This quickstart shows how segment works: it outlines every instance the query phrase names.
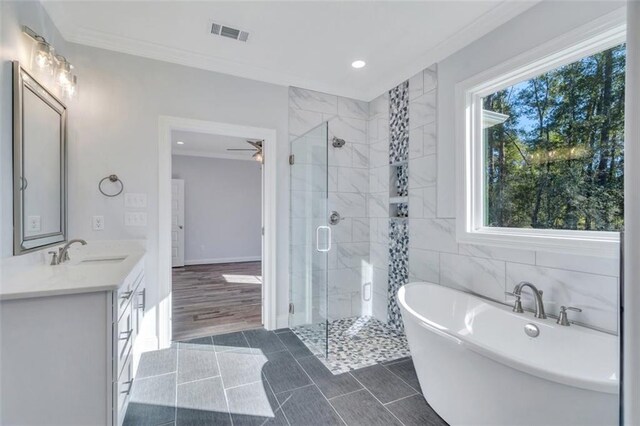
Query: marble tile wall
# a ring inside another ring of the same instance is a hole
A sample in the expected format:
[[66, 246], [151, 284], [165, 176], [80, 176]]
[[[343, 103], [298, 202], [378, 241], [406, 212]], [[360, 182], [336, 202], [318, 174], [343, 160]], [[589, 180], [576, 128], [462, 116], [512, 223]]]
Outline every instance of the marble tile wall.
[[[438, 96], [437, 69], [435, 65], [413, 76], [408, 83], [409, 97], [409, 281], [427, 281], [478, 293], [504, 303], [512, 302], [503, 292], [510, 291], [521, 280], [531, 281], [544, 291], [547, 313], [555, 315], [561, 305], [581, 307], [584, 312], [571, 314], [575, 321], [617, 333], [619, 269], [618, 260], [521, 249], [517, 250], [490, 246], [458, 244], [455, 234], [455, 216], [438, 217], [436, 191], [438, 160], [437, 102]], [[338, 248], [332, 251], [329, 261], [331, 316], [335, 318], [365, 314], [369, 314], [386, 323], [388, 314], [387, 299], [389, 269], [389, 189], [391, 180], [389, 162], [389, 93], [385, 93], [367, 104], [360, 102], [292, 87], [290, 91], [290, 135], [293, 139], [324, 120], [330, 120], [330, 131], [344, 139], [347, 134], [354, 140], [339, 152], [330, 147], [329, 204], [347, 218], [334, 231], [334, 241]], [[368, 282], [373, 283], [370, 301], [363, 301], [362, 285]], [[455, 195], [455, 182], [446, 182], [439, 188]], [[533, 308], [533, 300], [525, 294], [524, 307]]]
[[[324, 121], [328, 121], [328, 211], [336, 210], [343, 219], [336, 225], [332, 226], [332, 248], [328, 255], [328, 268], [325, 272], [319, 271], [315, 272], [320, 281], [324, 280], [324, 272], [328, 283], [328, 312], [319, 312], [319, 316], [325, 315], [331, 320], [363, 315], [372, 315], [370, 252], [370, 221], [368, 215], [368, 198], [370, 179], [369, 173], [370, 153], [367, 134], [369, 114], [369, 103], [293, 87], [289, 90], [289, 136], [291, 141], [301, 136]], [[333, 137], [344, 139], [347, 143], [341, 148], [334, 148], [331, 142]], [[314, 300], [322, 300], [324, 296], [323, 289], [315, 289]], [[326, 217], [318, 220], [326, 222]]]
[[372, 275], [373, 292], [372, 297], [372, 316], [383, 322], [387, 323], [388, 307], [389, 249], [390, 242], [389, 235], [389, 194], [390, 178], [389, 155], [390, 144], [389, 139], [389, 94], [388, 92], [369, 102], [368, 134], [369, 142], [369, 178], [368, 215], [370, 223], [370, 260]]
[[[584, 310], [580, 313], [571, 312], [571, 318], [582, 323], [617, 333], [618, 287], [619, 268], [618, 260], [545, 252], [523, 249], [518, 250], [487, 246], [458, 244], [455, 235], [455, 217], [437, 217], [436, 192], [438, 159], [437, 146], [437, 97], [442, 96], [437, 90], [437, 67], [433, 66], [409, 79], [409, 124], [409, 202], [410, 208], [409, 231], [409, 281], [427, 281], [477, 293], [501, 302], [509, 303], [513, 300], [504, 294], [522, 280], [530, 281], [543, 290], [546, 310], [548, 314], [556, 315], [560, 305], [576, 306]], [[455, 182], [447, 182], [439, 187], [455, 194]], [[529, 295], [524, 295], [524, 307], [533, 308], [533, 300]]]

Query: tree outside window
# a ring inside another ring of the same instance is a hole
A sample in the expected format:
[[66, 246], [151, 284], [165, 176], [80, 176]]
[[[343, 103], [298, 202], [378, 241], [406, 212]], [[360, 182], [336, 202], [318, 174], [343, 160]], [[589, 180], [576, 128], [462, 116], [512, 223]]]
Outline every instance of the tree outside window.
[[625, 46], [621, 44], [486, 96], [482, 99], [483, 113], [483, 133], [485, 182], [484, 225], [490, 227], [529, 228], [573, 230], [618, 231], [623, 229], [624, 129]]

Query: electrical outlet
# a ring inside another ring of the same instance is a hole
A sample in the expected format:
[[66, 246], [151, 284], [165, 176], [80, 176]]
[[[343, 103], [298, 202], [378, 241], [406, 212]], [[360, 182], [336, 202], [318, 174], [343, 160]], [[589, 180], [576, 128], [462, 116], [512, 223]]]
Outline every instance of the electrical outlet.
[[147, 225], [147, 212], [136, 212], [126, 211], [125, 214], [125, 226], [143, 227]]
[[94, 231], [100, 231], [104, 230], [104, 216], [93, 216], [92, 219], [92, 227]]
[[147, 194], [143, 193], [125, 193], [124, 196], [125, 208], [129, 208], [140, 209], [147, 207]]
[[27, 228], [29, 232], [37, 232], [41, 231], [41, 217], [39, 216], [28, 216], [27, 224], [28, 228]]

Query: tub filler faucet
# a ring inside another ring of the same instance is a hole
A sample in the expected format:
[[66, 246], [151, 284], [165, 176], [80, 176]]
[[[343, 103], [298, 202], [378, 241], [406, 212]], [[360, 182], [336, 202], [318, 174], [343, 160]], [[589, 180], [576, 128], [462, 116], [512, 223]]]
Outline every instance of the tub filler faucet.
[[507, 295], [514, 296], [516, 299], [514, 304], [513, 311], [519, 313], [523, 313], [524, 311], [521, 304], [522, 290], [525, 287], [529, 287], [532, 291], [534, 297], [535, 303], [535, 318], [546, 319], [546, 316], [544, 308], [544, 304], [542, 299], [543, 291], [538, 289], [531, 283], [523, 281], [518, 284], [514, 288], [513, 292], [506, 292]]

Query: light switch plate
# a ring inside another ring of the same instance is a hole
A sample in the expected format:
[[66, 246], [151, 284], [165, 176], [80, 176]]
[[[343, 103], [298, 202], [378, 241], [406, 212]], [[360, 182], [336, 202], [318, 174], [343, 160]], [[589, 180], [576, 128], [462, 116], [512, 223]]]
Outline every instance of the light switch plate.
[[35, 216], [28, 216], [27, 221], [27, 227], [28, 231], [33, 232], [37, 232], [41, 231], [41, 217], [39, 216], [33, 215]]
[[96, 216], [92, 216], [92, 227], [94, 231], [100, 231], [104, 230], [104, 216], [98, 216], [100, 215]]
[[124, 196], [125, 208], [129, 208], [140, 209], [147, 207], [147, 193], [125, 193]]
[[138, 212], [126, 211], [125, 214], [125, 226], [132, 226], [143, 227], [147, 225], [147, 212]]

